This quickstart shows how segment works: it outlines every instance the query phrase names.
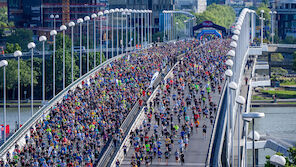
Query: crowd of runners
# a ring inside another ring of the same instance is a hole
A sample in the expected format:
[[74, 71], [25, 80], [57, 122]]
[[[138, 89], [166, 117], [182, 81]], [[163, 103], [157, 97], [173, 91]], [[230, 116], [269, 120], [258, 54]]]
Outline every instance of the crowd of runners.
[[[32, 127], [29, 134], [25, 136], [25, 142], [24, 146], [15, 145], [15, 149], [11, 152], [7, 152], [6, 159], [0, 160], [0, 165], [7, 164], [4, 166], [22, 166], [43, 167], [52, 166], [69, 167], [73, 166], [77, 167], [81, 166], [93, 166], [98, 158], [104, 145], [112, 138], [115, 145], [121, 142], [123, 133], [120, 127], [133, 105], [144, 96], [149, 96], [152, 90], [148, 88], [153, 74], [157, 71], [161, 71], [165, 66], [174, 64], [177, 56], [190, 50], [193, 46], [199, 44], [191, 41], [181, 41], [151, 48], [124, 56], [124, 57], [114, 61], [97, 71], [95, 75], [88, 81], [82, 82], [81, 86], [72, 91], [69, 91], [62, 101], [51, 108], [49, 114], [45, 116], [43, 120], [38, 122], [34, 128]], [[181, 95], [176, 95], [176, 101], [180, 101]], [[180, 86], [175, 83], [171, 86]]]
[[[134, 167], [138, 167], [142, 165], [148, 166], [152, 164], [156, 165], [163, 161], [167, 164], [170, 158], [174, 157], [176, 163], [185, 164], [185, 153], [188, 147], [190, 139], [193, 133], [202, 133], [205, 140], [208, 127], [213, 125], [217, 109], [217, 104], [223, 88], [225, 78], [223, 74], [226, 69], [225, 61], [228, 48], [225, 47], [229, 45], [229, 40], [218, 39], [205, 44], [197, 48], [192, 48], [176, 66], [173, 71], [173, 76], [161, 83], [161, 85], [152, 101], [148, 103], [144, 109], [145, 114], [145, 118], [143, 122], [140, 126], [130, 133], [130, 143], [125, 143], [123, 147], [123, 151], [126, 159], [130, 160], [130, 165], [126, 163], [125, 164]], [[131, 146], [128, 151], [127, 145]], [[119, 167], [119, 160], [116, 162]], [[212, 99], [215, 95], [215, 100]], [[196, 47], [194, 44], [192, 47]]]

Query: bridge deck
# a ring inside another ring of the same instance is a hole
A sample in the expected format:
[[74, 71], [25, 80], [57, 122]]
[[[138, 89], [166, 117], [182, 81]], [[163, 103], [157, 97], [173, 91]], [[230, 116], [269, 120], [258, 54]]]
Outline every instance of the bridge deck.
[[[199, 120], [200, 123], [199, 128], [194, 127], [191, 133], [189, 140], [188, 148], [185, 150], [184, 155], [185, 162], [184, 166], [205, 166], [205, 164], [207, 157], [208, 148], [213, 126], [211, 123], [210, 119], [202, 116]], [[157, 153], [152, 162], [149, 166], [179, 166], [181, 165], [180, 161], [176, 163], [175, 155], [175, 151], [178, 150], [180, 146], [178, 142], [180, 138], [180, 129], [178, 133], [178, 135], [173, 137], [174, 141], [174, 145], [171, 152], [167, 164], [166, 162], [164, 154], [166, 150], [165, 144], [165, 136], [160, 136], [162, 144], [161, 150], [163, 154], [161, 161], [158, 160]], [[135, 147], [131, 146], [128, 151], [126, 156], [121, 164], [122, 167], [132, 166], [131, 163], [133, 158], [132, 157], [135, 153]], [[213, 102], [218, 105], [219, 99], [221, 98], [216, 85], [216, 90], [210, 93]], [[174, 124], [178, 124], [181, 130], [181, 126], [185, 124], [184, 116], [181, 117], [181, 121], [182, 122], [178, 123], [178, 118], [177, 114], [173, 114], [173, 119]], [[170, 112], [173, 113], [174, 103], [172, 99], [172, 94], [177, 94], [177, 90], [173, 89], [169, 95], [165, 95], [170, 97]], [[148, 136], [152, 136], [154, 132], [153, 127], [158, 123], [153, 115], [152, 117], [151, 122], [151, 128], [149, 132], [148, 131]], [[193, 113], [191, 107], [187, 106], [187, 112], [191, 119], [193, 117]], [[189, 89], [187, 84], [184, 91], [185, 97], [186, 97], [190, 94]], [[207, 127], [207, 132], [206, 136], [203, 136], [202, 127], [205, 124]], [[154, 107], [154, 112], [159, 112], [161, 109], [161, 105]], [[197, 93], [194, 91], [195, 96], [196, 96], [198, 100], [200, 96], [200, 92]], [[164, 94], [159, 88], [160, 95], [160, 99]], [[157, 129], [159, 133], [162, 130], [161, 125]], [[214, 113], [211, 119], [214, 121], [216, 116]], [[206, 106], [210, 106], [208, 100], [206, 100]], [[194, 100], [192, 99], [190, 104], [194, 104]], [[168, 130], [171, 134], [170, 126], [168, 126]], [[207, 84], [203, 80], [203, 85]], [[142, 161], [142, 166], [146, 161]], [[209, 97], [206, 94], [205, 97]]]

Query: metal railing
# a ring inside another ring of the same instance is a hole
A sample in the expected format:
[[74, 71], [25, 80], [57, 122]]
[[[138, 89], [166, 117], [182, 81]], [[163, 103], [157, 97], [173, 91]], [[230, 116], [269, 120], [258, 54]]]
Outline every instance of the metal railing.
[[[101, 167], [110, 166], [112, 162], [111, 160], [115, 158], [116, 155], [120, 148], [120, 146], [118, 146], [116, 147], [113, 142], [111, 142], [105, 152], [104, 151], [102, 157], [99, 157], [98, 163], [96, 165], [97, 167]], [[124, 136], [127, 136], [129, 131], [143, 107], [140, 106], [138, 100], [136, 103], [125, 119], [122, 125], [121, 126], [122, 131], [124, 132]], [[157, 85], [161, 82], [163, 73], [166, 73], [167, 69], [167, 67], [161, 71], [163, 72], [159, 74], [157, 78], [153, 84], [153, 88], [157, 87]], [[143, 104], [145, 104], [147, 100], [150, 97], [145, 97]], [[118, 145], [122, 145], [123, 144], [122, 140], [121, 143]], [[115, 139], [111, 139], [112, 141]]]
[[110, 59], [109, 59], [87, 73], [69, 85], [63, 90], [60, 92], [49, 101], [48, 105], [44, 106], [35, 113], [29, 120], [24, 123], [22, 127], [11, 136], [6, 142], [1, 145], [0, 150], [0, 157], [6, 156], [5, 155], [5, 154], [10, 148], [14, 146], [14, 144], [21, 140], [30, 129], [32, 127], [40, 120], [46, 115], [47, 115], [51, 107], [55, 105], [58, 102], [63, 99], [63, 98], [68, 92], [70, 90], [77, 87], [81, 82], [87, 79], [92, 75], [98, 70], [111, 62], [124, 56], [125, 54], [121, 55], [119, 55]]
[[214, 143], [217, 129], [217, 123], [219, 119], [221, 111], [222, 105], [222, 101], [223, 103], [224, 98], [227, 98], [224, 96], [225, 94], [227, 84], [225, 82], [221, 96], [221, 98], [219, 100], [218, 108], [216, 118], [214, 124], [214, 126], [212, 130], [212, 134], [210, 139], [207, 156], [206, 161], [206, 167], [208, 167], [212, 166], [210, 160], [211, 162], [212, 156], [213, 147]]

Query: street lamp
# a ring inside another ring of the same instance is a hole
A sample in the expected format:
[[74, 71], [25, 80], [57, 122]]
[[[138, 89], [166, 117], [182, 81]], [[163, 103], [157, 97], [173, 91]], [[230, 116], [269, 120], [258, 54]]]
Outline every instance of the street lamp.
[[265, 116], [265, 114], [264, 113], [254, 112], [248, 112], [250, 113], [246, 113], [242, 114], [242, 117], [245, 119], [252, 119], [252, 130], [253, 128], [252, 137], [252, 143], [253, 147], [252, 145], [253, 159], [253, 167], [255, 167], [255, 134], [254, 123], [255, 125], [254, 119], [257, 118], [264, 118]]
[[85, 20], [87, 24], [87, 73], [89, 70], [89, 25], [90, 17], [89, 16], [85, 16], [84, 18], [84, 22]]
[[63, 89], [65, 89], [65, 32], [67, 29], [68, 28], [64, 25], [63, 24], [60, 28], [60, 29], [63, 33]]
[[33, 61], [34, 53], [33, 51], [36, 46], [34, 42], [30, 42], [28, 45], [28, 49], [31, 49], [31, 115], [32, 117], [34, 113], [33, 110], [33, 99], [34, 101], [33, 95], [34, 87], [33, 83], [34, 85], [33, 76]]
[[55, 57], [56, 43], [56, 38], [57, 32], [56, 30], [52, 30], [50, 33], [51, 36], [53, 36], [53, 98], [55, 95]]
[[228, 86], [227, 91], [227, 139], [226, 137], [227, 148], [226, 153], [227, 151], [227, 162], [229, 165], [228, 157], [229, 159], [228, 155], [229, 157], [228, 150], [229, 136], [230, 132], [229, 134], [230, 128], [230, 97], [229, 93], [230, 93], [229, 89], [230, 89], [229, 87], [230, 79], [233, 75], [233, 73], [231, 69], [231, 68], [233, 65], [233, 61], [230, 59], [229, 58], [226, 62], [227, 67], [228, 65], [228, 70], [226, 70], [225, 74], [227, 78], [227, 82], [226, 80]]
[[83, 76], [82, 75], [82, 27], [83, 19], [81, 18], [80, 17], [77, 21], [77, 22], [80, 26], [80, 56], [79, 61], [80, 73], [79, 77]]
[[261, 47], [263, 44], [263, 27], [264, 21], [263, 23], [264, 17], [263, 19], [264, 11], [265, 10], [260, 10], [261, 15], [260, 20], [261, 18]]
[[50, 17], [50, 18], [54, 20], [54, 24], [53, 27], [54, 25], [54, 30], [56, 30], [56, 19], [60, 18], [59, 17], [59, 15], [55, 15], [51, 14]]
[[140, 10], [137, 10], [136, 13], [138, 13], [138, 24], [137, 37], [138, 40], [137, 41], [138, 48], [139, 48], [140, 42]]
[[241, 140], [240, 136], [241, 137], [240, 133], [240, 129], [241, 115], [242, 108], [245, 103], [245, 98], [243, 96], [239, 96], [236, 98], [236, 102], [239, 106], [239, 111], [237, 112], [238, 128], [238, 165], [239, 167], [241, 166], [240, 161], [241, 163], [240, 156], [240, 138]]
[[269, 13], [271, 16], [271, 21], [272, 31], [271, 35], [272, 39], [272, 44], [274, 44], [274, 40], [275, 32], [274, 31], [275, 17], [274, 16], [278, 13], [275, 11], [270, 11]]
[[125, 20], [126, 18], [126, 24], [125, 28], [126, 32], [125, 39], [125, 53], [127, 53], [127, 49], [128, 45], [127, 46], [128, 40], [128, 9], [124, 9], [123, 16], [124, 14], [126, 16]]
[[4, 116], [4, 120], [3, 118], [4, 122], [4, 143], [6, 140], [6, 72], [5, 68], [8, 64], [9, 63], [5, 60], [1, 60], [3, 61], [0, 61], [0, 68], [3, 67], [3, 102]]
[[121, 11], [117, 8], [116, 7], [115, 11], [117, 15], [117, 17], [116, 22], [117, 20], [116, 27], [116, 35], [117, 33], [116, 37], [116, 41], [117, 39], [116, 44], [116, 56], [120, 55], [119, 54], [119, 11]]
[[43, 69], [42, 72], [43, 70], [42, 74], [43, 72], [42, 77], [42, 102], [44, 106], [45, 104], [45, 43], [47, 39], [46, 36], [40, 36], [39, 39], [40, 42], [42, 42], [43, 51], [42, 52], [43, 57], [42, 60], [42, 67]]
[[74, 62], [74, 28], [75, 24], [72, 20], [68, 25], [70, 28], [71, 26], [71, 80], [73, 84], [74, 78], [74, 66], [73, 68]]
[[93, 54], [94, 58], [93, 56], [94, 62], [93, 61], [94, 65], [93, 68], [97, 67], [96, 66], [96, 22], [97, 14], [93, 13], [91, 16], [91, 17], [93, 20], [93, 38], [94, 42], [93, 46], [94, 44], [93, 49], [93, 53], [94, 55]]
[[144, 11], [143, 10], [139, 10], [141, 11], [141, 50], [143, 48], [144, 40]]
[[20, 57], [22, 56], [22, 52], [18, 50], [14, 52], [14, 57], [17, 57], [18, 65], [18, 71], [17, 69], [18, 73], [17, 71], [18, 75], [18, 121], [16, 129], [18, 129], [20, 126]]
[[230, 115], [231, 131], [231, 163], [233, 167], [234, 165], [234, 158], [233, 153], [234, 155], [234, 149], [233, 151], [234, 147], [234, 118], [233, 118], [234, 116], [232, 104], [233, 104], [232, 101], [234, 96], [233, 95], [233, 91], [235, 91], [238, 87], [238, 85], [234, 82], [233, 81], [229, 83], [229, 88], [231, 89], [230, 98], [231, 99], [230, 102], [230, 106], [231, 112], [230, 110], [231, 115]]
[[133, 44], [134, 49], [132, 50], [136, 50], [136, 40], [137, 42], [136, 35], [136, 22], [137, 14], [137, 10], [134, 9], [132, 13], [134, 13], [134, 22], [133, 29], [134, 33], [133, 42], [134, 46]]
[[130, 50], [131, 52], [133, 38], [132, 37], [132, 16], [133, 10], [131, 9], [129, 9], [130, 21], [129, 23], [130, 27], [129, 26], [130, 34], [129, 32], [130, 36]]
[[102, 20], [103, 12], [98, 12], [98, 16], [100, 21], [100, 64], [102, 64], [102, 53], [103, 55], [102, 46], [102, 32], [103, 34], [102, 29]]
[[108, 14], [111, 13], [107, 10], [105, 10], [104, 13], [106, 16], [106, 59], [110, 58], [109, 57], [108, 55], [110, 54], [108, 53], [109, 51], [108, 49], [109, 47], [108, 43], [109, 45], [108, 40], [108, 32], [109, 34], [108, 27]]
[[272, 157], [271, 155], [270, 162], [270, 163], [276, 166], [282, 166], [280, 167], [285, 166], [286, 162], [286, 160], [283, 156], [277, 155], [273, 155]]
[[114, 55], [114, 39], [113, 28], [114, 24], [113, 26], [114, 22], [113, 24], [114, 21], [113, 16], [114, 11], [115, 13], [114, 9], [112, 9], [110, 10], [111, 18], [111, 43], [112, 41], [111, 45], [112, 49], [111, 47], [111, 56], [113, 59]]
[[125, 13], [123, 8], [120, 9], [121, 15], [121, 38], [120, 42], [121, 50], [121, 54], [123, 54], [123, 28], [124, 30], [123, 23], [123, 17], [124, 13]]

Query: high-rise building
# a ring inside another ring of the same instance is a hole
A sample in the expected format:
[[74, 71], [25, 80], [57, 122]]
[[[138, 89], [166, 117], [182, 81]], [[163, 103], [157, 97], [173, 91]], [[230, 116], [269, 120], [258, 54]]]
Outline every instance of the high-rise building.
[[0, 0], [0, 7], [6, 7], [7, 5], [7, 0]]
[[49, 17], [51, 14], [55, 15], [59, 15], [59, 19], [56, 19], [57, 27], [63, 23], [67, 23], [71, 20], [76, 20], [77, 18], [86, 16], [98, 11], [103, 10], [107, 7], [107, 0], [95, 0], [97, 1], [91, 0], [8, 0], [8, 16], [9, 20], [14, 22], [16, 27], [45, 27], [45, 28], [53, 26], [53, 19]]
[[175, 0], [109, 0], [109, 7], [110, 9], [121, 8], [134, 9], [138, 10], [147, 9], [152, 10], [152, 28], [154, 32], [160, 31], [159, 30], [159, 17], [163, 10], [174, 10], [175, 8], [174, 9]]
[[176, 0], [176, 9], [177, 9], [193, 12], [197, 13], [201, 13], [206, 10], [207, 2], [207, 0]]
[[292, 37], [296, 38], [296, 0], [271, 0], [270, 2], [271, 6], [271, 10], [277, 12], [275, 19], [275, 26], [278, 32], [278, 36], [282, 39], [284, 39], [288, 36], [292, 36]]

